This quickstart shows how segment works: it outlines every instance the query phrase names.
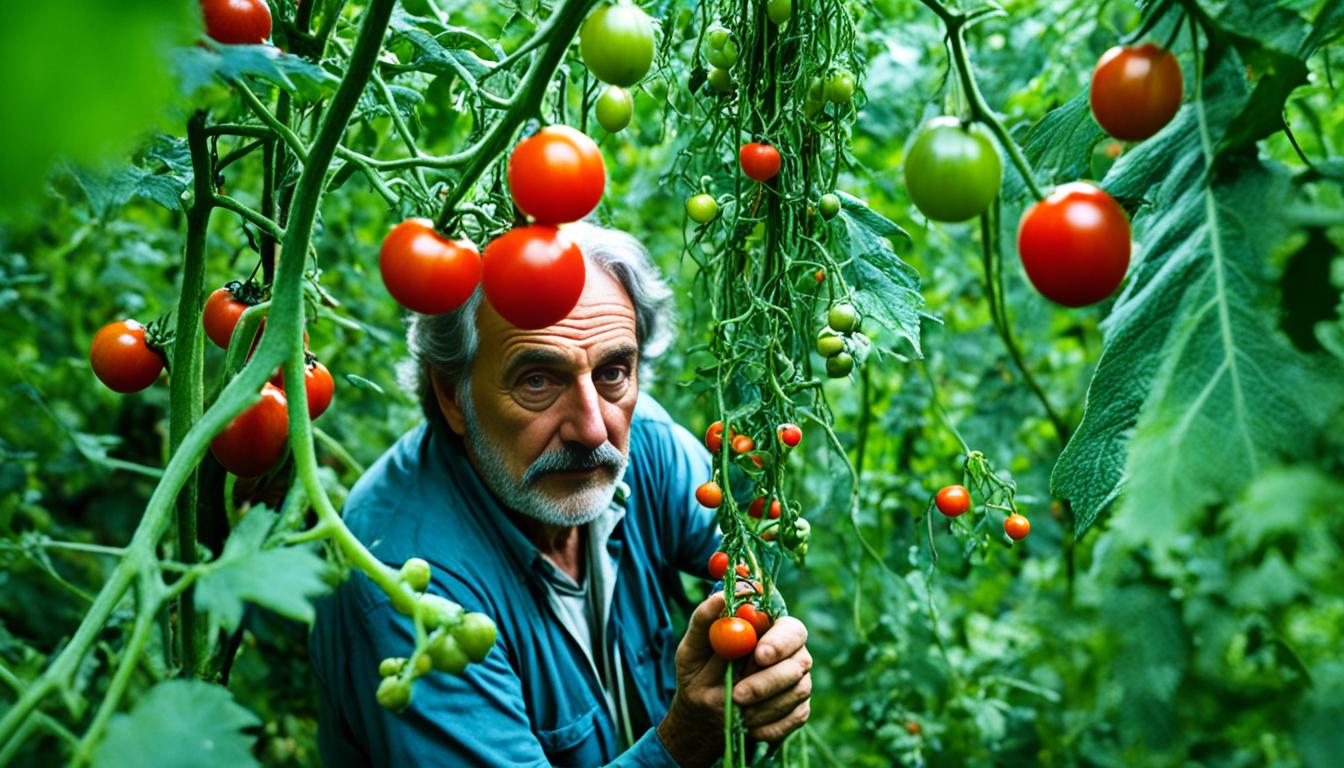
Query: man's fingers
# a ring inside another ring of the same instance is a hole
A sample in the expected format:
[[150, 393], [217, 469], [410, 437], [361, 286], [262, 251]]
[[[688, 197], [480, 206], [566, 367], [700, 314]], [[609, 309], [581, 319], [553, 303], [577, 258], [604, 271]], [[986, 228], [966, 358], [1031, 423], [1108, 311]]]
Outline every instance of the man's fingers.
[[798, 683], [788, 690], [756, 704], [743, 708], [743, 723], [748, 729], [772, 723], [784, 718], [800, 704], [811, 697], [812, 681], [810, 674], [806, 674]]
[[795, 655], [745, 677], [733, 687], [733, 701], [740, 706], [747, 706], [767, 700], [794, 687], [806, 676], [812, 665], [812, 659], [806, 649], [802, 649]]
[[787, 616], [778, 618], [761, 639], [753, 653], [754, 660], [763, 668], [776, 663], [781, 659], [792, 656], [805, 646], [808, 634], [805, 626], [795, 618]]
[[782, 740], [791, 733], [804, 725], [810, 715], [810, 698], [799, 703], [790, 713], [783, 718], [772, 723], [748, 729], [748, 735], [755, 740], [774, 743]]

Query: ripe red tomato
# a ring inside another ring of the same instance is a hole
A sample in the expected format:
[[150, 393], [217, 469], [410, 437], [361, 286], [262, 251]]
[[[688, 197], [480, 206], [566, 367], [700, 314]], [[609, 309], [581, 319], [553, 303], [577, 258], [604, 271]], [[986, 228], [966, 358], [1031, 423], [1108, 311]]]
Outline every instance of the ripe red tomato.
[[[766, 513], [765, 497], [758, 497], [751, 502], [748, 509], [748, 513], [751, 517], [759, 519]], [[781, 513], [781, 505], [778, 499], [773, 499], [770, 501], [768, 514], [770, 519], [777, 519]]]
[[1047, 298], [1065, 306], [1079, 307], [1098, 302], [1110, 295], [1123, 280], [1130, 258], [1130, 227], [1126, 213], [1108, 193], [1088, 183], [1077, 182], [1060, 186], [1045, 199], [1032, 205], [1022, 217], [1018, 232], [1018, 251], [1028, 277], [1039, 292]]
[[145, 327], [136, 321], [128, 319], [107, 324], [96, 333], [90, 348], [90, 363], [94, 373], [108, 388], [119, 393], [130, 393], [140, 391], [154, 384], [164, 368], [164, 358], [147, 344], [145, 336]]
[[739, 160], [744, 173], [750, 178], [764, 182], [774, 177], [780, 169], [781, 163], [781, 158], [777, 149], [770, 145], [759, 143], [750, 143], [742, 146], [739, 153]]
[[532, 225], [511, 229], [487, 245], [482, 262], [482, 286], [490, 305], [506, 320], [518, 328], [529, 329], [545, 328], [565, 318], [577, 303], [584, 286], [586, 270], [583, 254], [578, 247], [563, 237], [554, 226]]
[[215, 345], [223, 349], [227, 349], [233, 332], [242, 314], [250, 305], [236, 297], [228, 287], [221, 287], [212, 292], [205, 303], [202, 318], [204, 333]]
[[734, 452], [738, 454], [748, 453], [754, 449], [754, 441], [750, 436], [743, 434], [738, 434], [733, 437], [731, 441], [731, 446]]
[[226, 470], [241, 477], [251, 477], [261, 475], [277, 466], [284, 457], [287, 447], [287, 402], [283, 391], [268, 382], [262, 387], [260, 400], [237, 416], [211, 441], [210, 448], [212, 454]]
[[1018, 513], [1015, 513], [1006, 518], [1004, 525], [1005, 532], [1013, 541], [1018, 541], [1024, 538], [1028, 535], [1030, 528], [1029, 520], [1024, 516]]
[[207, 35], [218, 42], [226, 44], [263, 44], [270, 37], [272, 26], [272, 16], [266, 0], [200, 0]]
[[724, 426], [722, 421], [716, 421], [711, 424], [706, 433], [704, 441], [706, 446], [711, 453], [718, 453], [722, 446]]
[[723, 497], [722, 490], [718, 484], [712, 481], [708, 481], [699, 486], [695, 493], [695, 497], [700, 504], [708, 508], [717, 508], [722, 505]]
[[968, 490], [960, 485], [950, 485], [940, 489], [936, 495], [935, 503], [939, 511], [945, 516], [954, 517], [961, 515], [971, 508], [971, 500]]
[[722, 579], [727, 569], [729, 562], [729, 556], [723, 552], [715, 552], [708, 561], [708, 571], [711, 578], [717, 580]]
[[1090, 106], [1098, 123], [1110, 136], [1127, 141], [1141, 141], [1155, 134], [1172, 119], [1179, 109], [1183, 94], [1182, 72], [1178, 61], [1171, 53], [1156, 45], [1150, 43], [1137, 46], [1114, 46], [1101, 56], [1094, 70], [1090, 90]]
[[735, 660], [750, 654], [757, 644], [756, 632], [751, 623], [741, 618], [734, 616], [718, 618], [710, 627], [709, 638], [711, 646], [716, 654], [727, 660]]
[[789, 423], [785, 423], [777, 426], [777, 436], [782, 443], [790, 448], [795, 447], [799, 444], [802, 438], [802, 430], [795, 424]]
[[908, 733], [912, 735], [918, 735], [921, 731], [921, 727], [919, 723], [914, 721], [906, 721], [905, 727]]
[[458, 308], [470, 297], [480, 282], [482, 273], [481, 258], [474, 245], [466, 240], [452, 241], [439, 234], [428, 219], [412, 218], [402, 222], [392, 229], [382, 243], [380, 254], [380, 272], [387, 290], [398, 303], [409, 310], [424, 314], [443, 314]]
[[[321, 362], [310, 356], [306, 366], [304, 379], [307, 399], [307, 409], [311, 420], [315, 420], [325, 412], [330, 405], [334, 395], [334, 380], [328, 369]], [[285, 391], [283, 370], [272, 377], [271, 383]]]
[[515, 203], [525, 213], [533, 217], [538, 224], [558, 224], [582, 219], [596, 207], [602, 196], [605, 184], [605, 168], [601, 152], [590, 137], [568, 126], [554, 125], [542, 129], [518, 144], [510, 155], [507, 167], [508, 184]]
[[768, 613], [761, 610], [753, 603], [742, 603], [735, 612], [735, 616], [749, 622], [752, 626], [758, 638], [764, 635], [771, 625], [772, 621]]
[[751, 575], [750, 567], [745, 563], [738, 563], [735, 568], [735, 571], [738, 576], [745, 579], [749, 579]]

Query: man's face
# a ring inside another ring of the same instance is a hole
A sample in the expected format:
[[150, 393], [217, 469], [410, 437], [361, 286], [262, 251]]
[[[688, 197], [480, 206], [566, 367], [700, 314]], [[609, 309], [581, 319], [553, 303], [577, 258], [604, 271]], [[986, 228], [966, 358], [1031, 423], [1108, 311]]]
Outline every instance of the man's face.
[[468, 397], [456, 399], [462, 407], [461, 430], [448, 413], [450, 425], [465, 436], [470, 457], [489, 488], [510, 508], [552, 525], [580, 525], [598, 517], [610, 502], [615, 485], [624, 473], [631, 419], [637, 396], [637, 344], [634, 308], [619, 282], [589, 264], [584, 289], [577, 305], [563, 321], [542, 330], [522, 330], [511, 325], [483, 301], [477, 316], [478, 350], [471, 374]]

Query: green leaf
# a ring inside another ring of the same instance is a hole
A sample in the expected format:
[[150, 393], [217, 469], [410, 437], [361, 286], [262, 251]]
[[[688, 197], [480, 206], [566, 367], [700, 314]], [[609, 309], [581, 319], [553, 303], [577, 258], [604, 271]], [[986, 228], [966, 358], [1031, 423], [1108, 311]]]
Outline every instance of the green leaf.
[[195, 592], [196, 609], [207, 613], [227, 630], [236, 629], [241, 621], [244, 602], [251, 602], [297, 621], [311, 624], [315, 614], [310, 599], [329, 591], [324, 577], [329, 565], [307, 548], [291, 547], [263, 549], [267, 535], [278, 515], [266, 508], [256, 507], [251, 509], [230, 535], [220, 556], [198, 580]]
[[192, 94], [221, 78], [255, 77], [266, 81], [290, 93], [303, 102], [313, 102], [334, 93], [340, 79], [318, 65], [269, 45], [225, 45], [213, 50], [195, 46], [181, 48], [174, 52], [174, 62], [179, 78], [179, 88], [185, 94]]
[[117, 714], [109, 722], [105, 736], [94, 752], [92, 764], [95, 768], [119, 768], [123, 766], [138, 768], [233, 768], [259, 765], [251, 753], [255, 737], [242, 733], [244, 729], [259, 726], [262, 722], [255, 714], [237, 704], [228, 689], [198, 680], [170, 680], [158, 684], [143, 697], [128, 714]]
[[908, 241], [908, 235], [897, 225], [874, 211], [861, 201], [843, 192], [839, 192], [842, 202], [841, 216], [844, 226], [842, 230], [836, 229], [841, 249], [850, 259], [842, 268], [844, 277], [855, 290], [854, 300], [862, 316], [873, 319], [889, 331], [908, 342], [916, 355], [920, 355], [920, 322], [923, 299], [919, 292], [919, 277], [917, 272], [894, 253], [889, 239], [898, 237]]
[[[1088, 177], [1092, 147], [1106, 135], [1091, 115], [1088, 90], [1083, 90], [1063, 105], [1052, 110], [1028, 130], [1022, 138], [1023, 150], [1036, 174], [1038, 181], [1056, 184]], [[1005, 190], [1005, 199], [1014, 199], [1025, 194], [1025, 187], [1019, 175], [1014, 172], [1006, 175], [1005, 182], [1012, 181], [1012, 188]]]
[[[1149, 140], [1121, 158], [1110, 174], [1118, 198], [1150, 197], [1152, 203], [1134, 219], [1137, 247], [1127, 284], [1103, 325], [1105, 346], [1090, 386], [1083, 420], [1052, 472], [1052, 490], [1072, 502], [1080, 536], [1126, 487], [1127, 531], [1159, 543], [1180, 525], [1181, 516], [1235, 496], [1246, 481], [1275, 460], [1302, 455], [1342, 394], [1338, 362], [1298, 352], [1279, 330], [1269, 305], [1269, 255], [1288, 234], [1282, 219], [1264, 214], [1290, 205], [1294, 192], [1285, 171], [1246, 160], [1206, 187], [1203, 154], [1197, 131], [1167, 130], [1165, 141]], [[1223, 77], [1224, 88], [1206, 108], [1212, 115], [1238, 108], [1243, 89], [1225, 87], [1233, 78]]]

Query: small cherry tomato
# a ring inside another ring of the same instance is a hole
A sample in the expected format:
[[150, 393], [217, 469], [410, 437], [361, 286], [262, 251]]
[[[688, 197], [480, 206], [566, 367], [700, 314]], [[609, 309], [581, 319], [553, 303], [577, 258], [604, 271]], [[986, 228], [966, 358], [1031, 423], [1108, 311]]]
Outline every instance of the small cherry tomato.
[[708, 30], [706, 36], [706, 42], [710, 48], [722, 48], [731, 38], [731, 32], [726, 28], [720, 25], [716, 25]]
[[738, 434], [731, 439], [731, 446], [735, 454], [746, 454], [754, 449], [754, 441], [751, 437], [744, 434]]
[[754, 180], [764, 182], [772, 178], [779, 172], [781, 164], [780, 154], [776, 148], [770, 145], [761, 143], [747, 143], [740, 148], [739, 157], [740, 163], [745, 175]]
[[841, 68], [834, 71], [825, 82], [824, 91], [825, 98], [830, 102], [838, 104], [848, 103], [852, 98], [855, 88], [855, 80], [853, 74], [845, 69]]
[[1015, 541], [1021, 540], [1028, 535], [1030, 528], [1029, 520], [1024, 516], [1018, 513], [1014, 513], [1007, 518], [1004, 523], [1005, 532], [1009, 538]]
[[853, 358], [847, 352], [841, 352], [827, 359], [826, 369], [829, 377], [834, 378], [842, 378], [850, 374], [853, 369]]
[[718, 453], [722, 446], [724, 426], [722, 421], [714, 421], [707, 430], [704, 440], [706, 446], [711, 453]]
[[750, 517], [760, 519], [764, 513], [765, 497], [756, 497], [750, 504], [748, 510], [748, 514]]
[[749, 622], [755, 631], [758, 638], [764, 635], [771, 625], [772, 621], [768, 613], [759, 609], [755, 604], [748, 602], [740, 605], [735, 612], [735, 616]]
[[410, 703], [412, 696], [412, 687], [409, 681], [404, 681], [397, 677], [384, 677], [377, 688], [376, 699], [379, 704], [386, 709], [393, 711], [399, 711], [405, 709]]
[[723, 94], [732, 93], [735, 89], [735, 85], [728, 70], [715, 67], [711, 67], [708, 72], [707, 81], [710, 86], [716, 93]]
[[407, 558], [399, 572], [400, 579], [416, 592], [422, 592], [428, 587], [431, 577], [431, 567], [427, 561], [418, 557]]
[[507, 177], [510, 191], [518, 208], [535, 219], [538, 224], [557, 224], [576, 221], [590, 213], [600, 202], [605, 186], [605, 166], [601, 152], [593, 140], [579, 131], [564, 125], [550, 125], [520, 142], [511, 153], [507, 165]]
[[850, 333], [857, 330], [860, 326], [857, 310], [851, 304], [841, 303], [830, 307], [828, 314], [828, 323], [831, 328], [841, 333]]
[[841, 202], [838, 196], [832, 193], [827, 193], [820, 197], [818, 203], [818, 210], [823, 219], [829, 220], [839, 213], [841, 206]]
[[633, 111], [633, 105], [630, 93], [621, 87], [614, 85], [608, 85], [597, 99], [594, 107], [596, 120], [608, 133], [618, 133], [630, 124]]
[[818, 269], [814, 276], [818, 284], [822, 283], [825, 279], [825, 271], [822, 269]]
[[712, 45], [707, 48], [705, 52], [708, 63], [713, 66], [725, 70], [729, 69], [736, 63], [739, 53], [739, 48], [735, 41], [729, 38], [720, 46], [716, 47]]
[[921, 731], [921, 727], [918, 722], [912, 721], [906, 721], [905, 727], [908, 733], [912, 735], [918, 735]]
[[218, 347], [227, 349], [233, 332], [242, 314], [250, 305], [236, 297], [228, 287], [221, 287], [212, 292], [205, 303], [202, 316], [202, 324], [205, 335]]
[[712, 481], [709, 481], [699, 486], [695, 493], [695, 497], [700, 504], [708, 508], [715, 509], [722, 505], [723, 497], [722, 490], [718, 484]]
[[482, 261], [482, 288], [490, 306], [512, 325], [524, 329], [546, 328], [565, 318], [578, 302], [586, 280], [585, 259], [580, 249], [554, 227], [541, 224], [513, 228], [487, 244]]
[[1137, 46], [1114, 46], [1101, 56], [1093, 72], [1089, 95], [1092, 112], [1099, 125], [1114, 138], [1130, 141], [1142, 141], [1160, 131], [1179, 110], [1183, 94], [1183, 78], [1179, 62], [1170, 52], [1150, 43]]
[[819, 335], [817, 341], [817, 349], [818, 353], [825, 357], [829, 358], [844, 352], [844, 340], [829, 330], [823, 330]]
[[712, 195], [701, 193], [688, 198], [686, 202], [686, 210], [689, 218], [696, 223], [703, 224], [710, 222], [717, 216], [719, 207], [717, 202]]
[[[306, 366], [304, 379], [307, 402], [307, 407], [310, 419], [314, 421], [324, 413], [331, 404], [334, 394], [334, 380], [329, 370], [321, 362], [310, 356]], [[271, 383], [285, 391], [283, 370], [271, 378]]]
[[738, 576], [744, 579], [750, 579], [751, 575], [750, 567], [745, 563], [738, 563], [735, 568], [735, 571]]
[[781, 25], [787, 22], [791, 14], [792, 6], [792, 0], [768, 0], [767, 5], [767, 15], [771, 22], [777, 25]]
[[1079, 307], [1099, 302], [1112, 294], [1123, 280], [1130, 261], [1130, 225], [1125, 211], [1108, 193], [1090, 184], [1077, 182], [1060, 186], [1045, 199], [1034, 204], [1024, 213], [1018, 228], [1018, 252], [1028, 277], [1035, 288], [1047, 299], [1068, 307]]
[[210, 451], [225, 469], [239, 477], [252, 477], [262, 475], [277, 466], [284, 457], [287, 449], [288, 416], [286, 398], [281, 390], [268, 382], [261, 389], [261, 399], [233, 419], [211, 442]]
[[270, 36], [272, 27], [272, 16], [266, 0], [201, 0], [206, 34], [218, 42], [226, 44], [264, 44]]
[[968, 490], [960, 485], [949, 485], [939, 490], [936, 495], [935, 502], [936, 506], [941, 513], [948, 517], [956, 517], [968, 511], [972, 505]]
[[748, 655], [754, 650], [757, 642], [756, 630], [749, 621], [734, 616], [720, 618], [710, 627], [709, 638], [711, 646], [716, 654], [727, 660], [735, 660]]
[[717, 580], [721, 579], [726, 572], [729, 564], [729, 556], [725, 553], [720, 551], [713, 554], [709, 560], [708, 565], [708, 571], [710, 578]]
[[125, 394], [143, 390], [156, 382], [164, 368], [164, 359], [158, 352], [148, 346], [145, 335], [145, 327], [136, 321], [130, 319], [111, 323], [102, 328], [95, 334], [90, 351], [90, 362], [93, 372], [104, 385], [116, 392]]
[[497, 629], [495, 623], [487, 615], [477, 612], [467, 612], [451, 632], [453, 638], [471, 660], [478, 663], [484, 660], [497, 640]]
[[796, 424], [790, 423], [785, 423], [777, 426], [777, 436], [782, 443], [790, 448], [795, 447], [800, 443], [803, 435], [801, 430]]

